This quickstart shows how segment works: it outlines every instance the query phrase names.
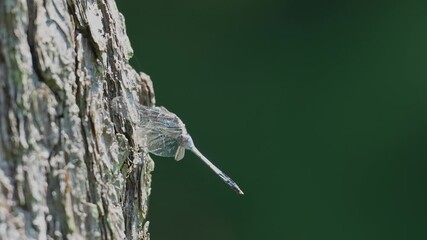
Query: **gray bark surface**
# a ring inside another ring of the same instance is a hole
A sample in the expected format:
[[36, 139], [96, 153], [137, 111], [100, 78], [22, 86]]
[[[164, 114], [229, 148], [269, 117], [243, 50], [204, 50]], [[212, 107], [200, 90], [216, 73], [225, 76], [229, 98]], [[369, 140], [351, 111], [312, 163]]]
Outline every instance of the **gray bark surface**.
[[113, 0], [83, 1], [73, 0], [1, 0], [0, 8], [0, 239], [149, 239], [148, 226], [146, 219], [148, 198], [150, 194], [151, 174], [154, 164], [148, 155], [135, 144], [132, 124], [115, 118], [110, 110], [110, 102], [115, 96], [123, 95], [145, 105], [154, 105], [154, 94], [150, 78], [146, 74], [136, 72], [128, 63], [133, 53], [125, 29], [124, 19]]

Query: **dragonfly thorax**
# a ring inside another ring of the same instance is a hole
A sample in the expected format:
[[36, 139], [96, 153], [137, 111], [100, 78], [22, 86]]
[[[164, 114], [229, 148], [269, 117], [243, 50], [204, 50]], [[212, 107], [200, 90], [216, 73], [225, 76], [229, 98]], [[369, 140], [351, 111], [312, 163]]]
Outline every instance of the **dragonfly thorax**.
[[194, 144], [192, 139], [191, 136], [187, 133], [186, 133], [180, 136], [180, 145], [186, 149], [190, 149], [194, 148]]

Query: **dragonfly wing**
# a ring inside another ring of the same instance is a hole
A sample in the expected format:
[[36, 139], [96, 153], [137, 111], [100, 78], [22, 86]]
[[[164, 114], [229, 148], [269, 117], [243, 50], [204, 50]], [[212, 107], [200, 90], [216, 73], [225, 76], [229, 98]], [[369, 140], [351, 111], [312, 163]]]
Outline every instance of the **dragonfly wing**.
[[167, 134], [157, 131], [149, 131], [145, 133], [147, 137], [146, 138], [146, 145], [148, 152], [152, 153], [158, 156], [167, 157], [175, 157], [176, 152], [177, 152], [179, 147], [179, 143], [177, 139], [177, 137], [173, 137]]
[[147, 151], [153, 154], [164, 157], [175, 157], [176, 160], [180, 160], [184, 157], [185, 149], [180, 147], [181, 143], [181, 136], [186, 133], [185, 125], [183, 123], [175, 114], [162, 107], [148, 107], [134, 103], [130, 107], [123, 97], [119, 97], [113, 102], [112, 106], [115, 111], [122, 114], [126, 118], [128, 118], [137, 125], [137, 129], [136, 133], [141, 140], [142, 145], [147, 149]]

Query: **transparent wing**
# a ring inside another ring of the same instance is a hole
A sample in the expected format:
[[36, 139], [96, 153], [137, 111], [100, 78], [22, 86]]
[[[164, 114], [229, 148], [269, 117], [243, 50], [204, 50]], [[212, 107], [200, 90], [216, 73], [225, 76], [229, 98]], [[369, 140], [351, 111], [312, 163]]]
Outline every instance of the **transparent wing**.
[[149, 107], [138, 105], [137, 111], [138, 113], [138, 117], [140, 121], [136, 124], [142, 128], [155, 129], [159, 132], [169, 135], [174, 135], [178, 136], [185, 132], [186, 132], [185, 126], [179, 118], [174, 114], [170, 112], [164, 107]]
[[140, 119], [144, 119], [137, 125], [142, 128], [141, 132], [143, 132], [146, 139], [146, 146], [149, 152], [159, 156], [168, 157], [174, 157], [176, 154], [180, 145], [180, 137], [185, 130], [185, 126], [178, 117], [174, 114], [169, 112], [166, 108], [160, 107], [155, 107], [149, 108], [145, 107], [141, 107], [138, 112], [139, 112]]
[[163, 107], [150, 107], [141, 105], [130, 99], [125, 98], [120, 96], [113, 99], [111, 105], [113, 112], [120, 115], [129, 120], [135, 124], [139, 127], [144, 128], [159, 128], [164, 129], [169, 132], [180, 132], [185, 126], [179, 118], [173, 113], [172, 113]]
[[187, 132], [183, 123], [176, 115], [170, 112], [165, 107], [149, 107], [137, 104], [132, 101], [128, 101], [123, 97], [116, 97], [112, 103], [112, 108], [115, 112], [120, 113], [123, 117], [128, 119], [138, 127], [137, 132], [143, 140], [145, 146], [149, 152], [159, 156], [168, 157], [184, 157], [181, 152], [177, 153], [180, 143], [180, 137]]
[[158, 156], [167, 157], [174, 157], [179, 147], [179, 142], [177, 137], [173, 137], [170, 135], [163, 133], [160, 131], [149, 129], [145, 129], [146, 143], [146, 147], [148, 151], [149, 152], [154, 154]]

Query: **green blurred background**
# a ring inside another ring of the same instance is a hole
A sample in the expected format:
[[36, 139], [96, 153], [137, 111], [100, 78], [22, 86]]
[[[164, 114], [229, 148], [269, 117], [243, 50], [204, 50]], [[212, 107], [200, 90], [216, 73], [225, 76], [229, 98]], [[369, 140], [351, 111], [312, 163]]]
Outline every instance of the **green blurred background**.
[[119, 9], [125, 16], [128, 34], [135, 52], [131, 65], [152, 77], [155, 87], [157, 103], [178, 114], [185, 123], [199, 149], [213, 162], [237, 181], [246, 194], [242, 197], [234, 193], [189, 151], [182, 162], [154, 157], [156, 163], [149, 213], [152, 240], [271, 239], [427, 239], [427, 5], [420, 1], [347, 1], [203, 0], [118, 1]]

